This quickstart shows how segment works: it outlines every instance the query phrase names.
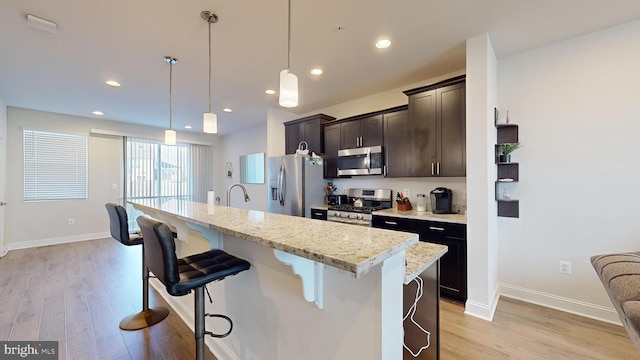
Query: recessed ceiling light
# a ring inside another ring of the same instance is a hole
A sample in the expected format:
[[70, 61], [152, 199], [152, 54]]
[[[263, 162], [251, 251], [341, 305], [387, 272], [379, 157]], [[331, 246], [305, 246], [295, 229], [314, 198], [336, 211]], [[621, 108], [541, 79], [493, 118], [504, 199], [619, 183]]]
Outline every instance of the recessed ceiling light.
[[106, 84], [112, 87], [120, 87], [121, 85], [120, 83], [114, 80], [110, 80], [106, 81]]
[[192, 129], [192, 126], [188, 125], [187, 126], [186, 124], [185, 129]]
[[276, 93], [275, 90], [271, 89], [267, 89], [266, 91], [265, 89], [265, 93], [271, 95], [272, 95]]
[[98, 110], [91, 112], [95, 115], [101, 116], [105, 114], [101, 111]]
[[228, 108], [224, 108], [223, 111], [229, 113], [233, 112], [232, 111], [232, 109]]
[[311, 69], [310, 73], [313, 75], [318, 76], [322, 74], [323, 74], [323, 70], [320, 68], [314, 68], [312, 69]]
[[391, 42], [389, 39], [381, 39], [376, 42], [375, 46], [380, 49], [386, 48], [390, 46]]

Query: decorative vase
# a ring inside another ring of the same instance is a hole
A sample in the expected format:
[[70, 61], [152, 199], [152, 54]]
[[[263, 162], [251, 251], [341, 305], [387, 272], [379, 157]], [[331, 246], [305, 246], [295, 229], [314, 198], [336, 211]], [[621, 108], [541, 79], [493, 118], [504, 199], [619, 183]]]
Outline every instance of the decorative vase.
[[511, 159], [510, 158], [511, 155], [509, 154], [500, 154], [499, 157], [499, 162], [504, 163], [509, 163]]

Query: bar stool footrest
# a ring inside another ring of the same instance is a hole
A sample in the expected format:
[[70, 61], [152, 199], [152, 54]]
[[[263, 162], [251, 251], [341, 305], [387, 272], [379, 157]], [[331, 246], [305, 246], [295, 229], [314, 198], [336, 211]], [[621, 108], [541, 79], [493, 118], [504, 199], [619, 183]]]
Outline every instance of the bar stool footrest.
[[210, 331], [204, 331], [204, 334], [216, 338], [223, 338], [228, 336], [232, 331], [233, 327], [233, 323], [231, 319], [227, 316], [219, 314], [205, 314], [205, 317], [209, 317], [220, 318], [227, 320], [229, 324], [229, 329], [226, 333], [222, 334], [217, 334]]

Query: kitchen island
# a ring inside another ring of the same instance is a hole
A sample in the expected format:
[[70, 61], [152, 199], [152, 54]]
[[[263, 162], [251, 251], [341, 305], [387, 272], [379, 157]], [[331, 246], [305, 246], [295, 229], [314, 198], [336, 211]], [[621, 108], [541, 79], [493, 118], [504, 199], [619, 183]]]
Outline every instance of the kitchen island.
[[[402, 359], [402, 320], [403, 284], [405, 280], [405, 251], [419, 240], [416, 234], [332, 223], [276, 214], [176, 200], [166, 201], [142, 200], [130, 203], [137, 209], [168, 224], [177, 230], [176, 252], [179, 258], [217, 247], [249, 261], [252, 267], [249, 271], [208, 286], [213, 298], [213, 304], [207, 304], [207, 312], [228, 314], [234, 321], [234, 329], [229, 337], [222, 339], [207, 339], [207, 343], [219, 359], [338, 359], [355, 358], [378, 359]], [[193, 323], [193, 301], [191, 295], [175, 298], [168, 296], [161, 283], [152, 281], [153, 285], [188, 325]], [[207, 327], [215, 332], [216, 324], [207, 319]], [[436, 252], [428, 261], [434, 262], [444, 251]]]

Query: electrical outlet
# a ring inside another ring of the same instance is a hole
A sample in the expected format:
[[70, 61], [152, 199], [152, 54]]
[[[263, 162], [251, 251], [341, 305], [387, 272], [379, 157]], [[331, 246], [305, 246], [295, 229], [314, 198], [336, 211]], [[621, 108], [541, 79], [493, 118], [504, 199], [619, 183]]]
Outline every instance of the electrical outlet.
[[71, 218], [69, 219], [68, 220], [68, 224], [70, 225], [74, 225], [75, 223], [75, 219]]
[[403, 194], [406, 198], [410, 198], [410, 189], [408, 188], [404, 188], [402, 194], [403, 192]]
[[559, 272], [565, 274], [572, 274], [572, 263], [568, 261], [560, 261], [559, 264]]

